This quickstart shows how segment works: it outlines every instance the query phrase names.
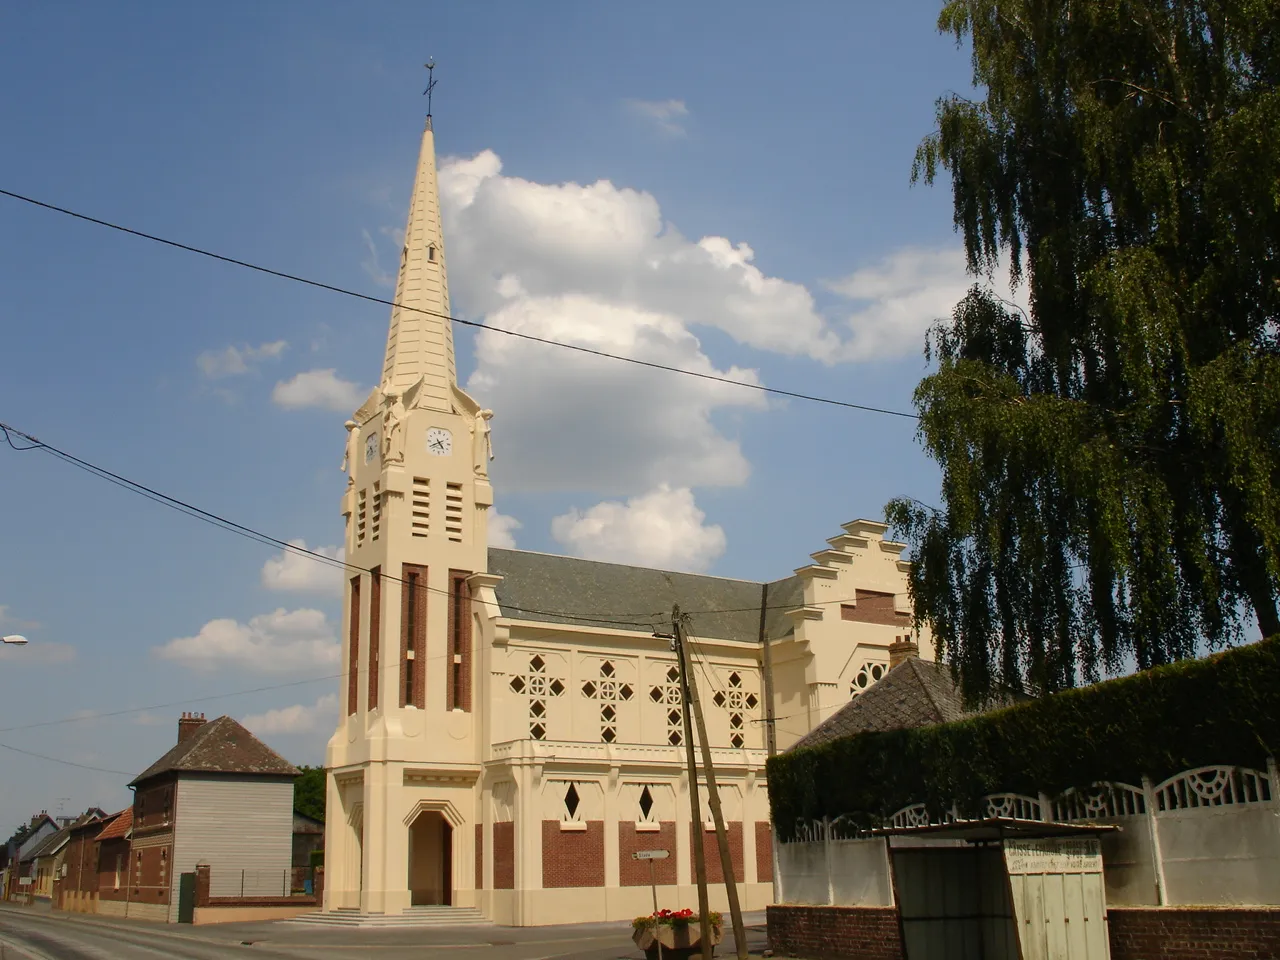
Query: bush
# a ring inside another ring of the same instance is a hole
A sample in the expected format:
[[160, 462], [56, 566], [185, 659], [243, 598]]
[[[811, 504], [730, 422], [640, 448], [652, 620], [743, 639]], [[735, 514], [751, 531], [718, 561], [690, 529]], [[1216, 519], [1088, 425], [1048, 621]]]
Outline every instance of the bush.
[[984, 795], [1000, 792], [1054, 793], [1104, 780], [1138, 784], [1144, 775], [1157, 782], [1189, 768], [1218, 764], [1263, 767], [1280, 745], [1280, 638], [1274, 638], [1199, 660], [1189, 660], [1080, 689], [1063, 692], [954, 723], [882, 733], [864, 733], [779, 755], [768, 761], [768, 784], [773, 820], [780, 839], [792, 838], [797, 822], [844, 816], [860, 827], [878, 826], [903, 806], [924, 801], [935, 813], [955, 805], [970, 814]]

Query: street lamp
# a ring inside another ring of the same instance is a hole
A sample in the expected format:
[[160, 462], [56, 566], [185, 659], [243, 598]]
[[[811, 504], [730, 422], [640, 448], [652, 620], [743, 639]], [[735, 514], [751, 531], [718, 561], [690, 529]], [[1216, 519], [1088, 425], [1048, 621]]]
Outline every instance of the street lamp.
[[8, 635], [1, 638], [4, 644], [20, 645], [24, 645], [28, 643], [27, 638], [23, 636], [14, 634], [16, 635]]

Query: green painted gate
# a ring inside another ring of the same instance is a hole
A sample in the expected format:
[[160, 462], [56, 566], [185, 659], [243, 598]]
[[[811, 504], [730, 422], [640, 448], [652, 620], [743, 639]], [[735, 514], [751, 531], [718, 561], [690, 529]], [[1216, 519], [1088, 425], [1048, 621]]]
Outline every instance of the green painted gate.
[[178, 908], [178, 923], [192, 923], [194, 919], [196, 875], [193, 871], [192, 873], [181, 873], [180, 878]]

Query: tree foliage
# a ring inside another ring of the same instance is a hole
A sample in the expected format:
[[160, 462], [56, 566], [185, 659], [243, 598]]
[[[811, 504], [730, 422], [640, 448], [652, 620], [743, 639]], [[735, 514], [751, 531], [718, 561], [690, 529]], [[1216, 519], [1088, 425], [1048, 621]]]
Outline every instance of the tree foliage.
[[299, 767], [300, 775], [294, 782], [294, 811], [322, 822], [325, 820], [326, 796], [326, 783], [325, 768], [319, 767], [304, 766]]
[[982, 100], [948, 96], [938, 102], [936, 131], [919, 147], [913, 176], [932, 182], [942, 169], [951, 175], [955, 226], [962, 233], [971, 272], [990, 276], [1004, 261], [1028, 295], [1029, 315], [976, 286], [929, 338], [927, 353], [938, 366], [916, 389], [921, 441], [942, 469], [944, 509], [936, 512], [904, 499], [888, 504], [888, 518], [915, 550], [911, 587], [917, 621], [928, 624], [972, 700], [1001, 687], [1041, 694], [1093, 679], [1132, 656], [1140, 668], [1161, 664], [1238, 639], [1250, 611], [1268, 636], [1280, 632], [1275, 601], [1280, 580], [1280, 135], [1280, 4], [1275, 0], [950, 0], [941, 12], [938, 28], [972, 44], [973, 77]]

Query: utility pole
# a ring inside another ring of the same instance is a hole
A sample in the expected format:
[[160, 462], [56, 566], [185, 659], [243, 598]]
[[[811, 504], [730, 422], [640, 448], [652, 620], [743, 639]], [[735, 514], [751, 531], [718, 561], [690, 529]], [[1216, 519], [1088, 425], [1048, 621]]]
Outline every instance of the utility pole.
[[[713, 818], [730, 911], [738, 960], [747, 960], [747, 944], [731, 857], [704, 719], [699, 700], [684, 628], [684, 621], [677, 604], [673, 609], [673, 631], [681, 664], [681, 673], [686, 713], [691, 708], [696, 721], [708, 790], [708, 801]], [[702, 833], [698, 829], [696, 847], [701, 849]], [[704, 958], [710, 959], [709, 947], [704, 940]], [[693, 784], [695, 792], [698, 784]]]
[[[676, 628], [670, 638], [672, 645], [677, 654], [680, 680], [683, 727], [689, 783], [692, 822], [691, 841], [694, 857], [695, 876], [698, 894], [700, 929], [700, 942], [703, 960], [712, 960], [711, 927], [709, 917], [709, 906], [706, 875], [705, 854], [702, 842], [703, 825], [701, 818], [698, 790], [698, 774], [694, 747], [686, 667], [680, 630]], [[677, 604], [673, 609], [673, 624], [679, 622], [679, 609]]]

